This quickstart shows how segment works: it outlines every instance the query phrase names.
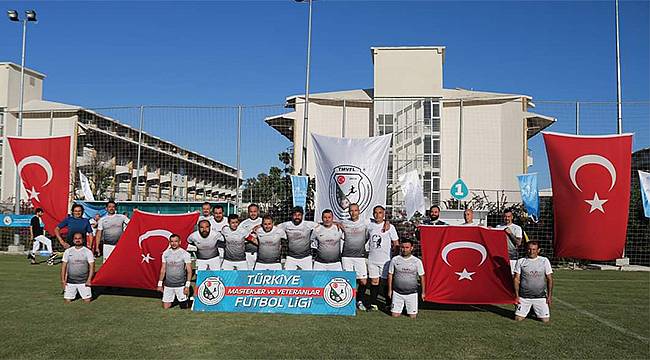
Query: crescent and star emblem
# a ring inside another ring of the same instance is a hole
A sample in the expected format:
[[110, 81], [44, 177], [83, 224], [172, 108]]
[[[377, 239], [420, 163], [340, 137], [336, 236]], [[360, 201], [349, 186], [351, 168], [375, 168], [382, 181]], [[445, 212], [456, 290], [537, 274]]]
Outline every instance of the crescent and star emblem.
[[[582, 192], [582, 191], [576, 179], [577, 173], [582, 166], [590, 164], [594, 164], [599, 165], [608, 170], [611, 180], [609, 191], [611, 191], [615, 185], [617, 176], [615, 167], [608, 159], [602, 156], [593, 154], [588, 154], [576, 158], [570, 166], [569, 173], [570, 178], [575, 188]], [[590, 205], [589, 213], [598, 210], [605, 214], [603, 206], [608, 200], [606, 199], [601, 199], [596, 191], [592, 200], [583, 200]]]
[[[36, 155], [24, 157], [17, 165], [17, 171], [19, 175], [25, 166], [30, 164], [34, 164], [38, 165], [44, 169], [46, 173], [47, 177], [46, 181], [41, 187], [47, 186], [52, 180], [53, 172], [51, 165], [46, 159], [40, 156]], [[26, 189], [29, 195], [29, 200], [34, 199], [40, 202], [39, 196], [41, 192], [37, 192], [37, 191], [33, 185], [31, 189]]]
[[[154, 230], [150, 230], [139, 236], [138, 241], [138, 245], [142, 250], [142, 242], [151, 237], [158, 236], [168, 239], [172, 234], [170, 231], [162, 229], [156, 229]], [[156, 258], [151, 257], [150, 253], [145, 254], [141, 254], [142, 258], [141, 263], [148, 263]]]
[[[478, 266], [480, 266], [484, 263], [487, 258], [487, 251], [483, 245], [474, 242], [466, 241], [457, 241], [448, 244], [444, 247], [441, 253], [441, 256], [444, 262], [449, 266], [451, 266], [447, 258], [449, 253], [454, 250], [463, 248], [470, 249], [477, 251], [481, 254], [481, 260]], [[459, 281], [465, 279], [472, 280], [471, 276], [475, 274], [475, 272], [470, 272], [464, 267], [462, 272], [455, 272], [455, 274], [459, 276]]]

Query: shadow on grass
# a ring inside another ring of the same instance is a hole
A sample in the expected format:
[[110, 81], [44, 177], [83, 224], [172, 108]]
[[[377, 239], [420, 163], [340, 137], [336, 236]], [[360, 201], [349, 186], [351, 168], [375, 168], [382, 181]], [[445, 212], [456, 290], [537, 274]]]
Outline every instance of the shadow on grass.
[[424, 302], [420, 304], [420, 309], [425, 310], [453, 311], [472, 312], [489, 312], [500, 316], [506, 318], [514, 320], [514, 309], [510, 310], [499, 306], [491, 305], [476, 305], [454, 304], [444, 304], [428, 302]]

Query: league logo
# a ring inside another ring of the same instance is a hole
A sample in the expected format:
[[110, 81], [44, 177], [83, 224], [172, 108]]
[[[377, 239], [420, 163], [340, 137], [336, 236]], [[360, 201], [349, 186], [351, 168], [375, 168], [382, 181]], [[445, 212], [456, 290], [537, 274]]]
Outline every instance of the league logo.
[[345, 279], [341, 278], [334, 278], [325, 286], [323, 294], [323, 298], [328, 305], [335, 308], [339, 308], [343, 307], [347, 305], [352, 301], [354, 293], [353, 289], [350, 285]]
[[197, 289], [197, 295], [199, 299], [203, 304], [208, 305], [215, 305], [219, 303], [223, 298], [225, 294], [225, 287], [223, 283], [219, 277], [212, 276], [205, 279]]
[[359, 205], [360, 212], [362, 213], [369, 207], [373, 194], [373, 186], [368, 176], [359, 167], [350, 165], [339, 165], [334, 168], [330, 177], [329, 187], [330, 205], [337, 218], [342, 219], [349, 219], [348, 209], [351, 204], [355, 203]]

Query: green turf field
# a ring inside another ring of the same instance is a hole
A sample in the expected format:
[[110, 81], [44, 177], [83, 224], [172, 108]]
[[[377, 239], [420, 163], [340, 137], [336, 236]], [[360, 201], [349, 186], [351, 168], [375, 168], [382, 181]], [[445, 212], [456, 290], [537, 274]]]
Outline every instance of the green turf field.
[[361, 313], [355, 317], [198, 313], [179, 309], [161, 310], [159, 299], [108, 295], [101, 296], [90, 305], [78, 301], [64, 306], [59, 283], [60, 266], [29, 266], [24, 256], [0, 256], [0, 301], [2, 305], [0, 325], [0, 358], [318, 358], [596, 358], [650, 358], [650, 273], [557, 270], [555, 274], [556, 288], [550, 326], [530, 319], [520, 323], [513, 322], [511, 306], [456, 307], [433, 305], [421, 310], [417, 320], [405, 318], [393, 319], [381, 312]]

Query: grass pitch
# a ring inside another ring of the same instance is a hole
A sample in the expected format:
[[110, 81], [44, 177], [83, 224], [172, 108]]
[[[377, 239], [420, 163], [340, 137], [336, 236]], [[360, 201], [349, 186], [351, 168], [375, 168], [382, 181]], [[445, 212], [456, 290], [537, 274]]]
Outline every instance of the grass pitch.
[[555, 301], [551, 310], [551, 324], [545, 325], [532, 319], [517, 323], [512, 320], [512, 306], [447, 306], [428, 304], [421, 309], [417, 321], [406, 318], [394, 319], [381, 312], [361, 313], [354, 317], [203, 313], [196, 313], [176, 307], [166, 311], [160, 308], [160, 299], [110, 295], [103, 295], [89, 305], [78, 301], [64, 306], [59, 283], [60, 266], [30, 266], [23, 256], [0, 256], [0, 358], [320, 358], [446, 358], [650, 358], [650, 273], [557, 270], [555, 274]]

